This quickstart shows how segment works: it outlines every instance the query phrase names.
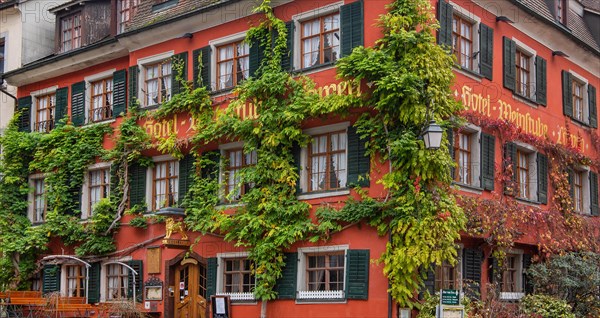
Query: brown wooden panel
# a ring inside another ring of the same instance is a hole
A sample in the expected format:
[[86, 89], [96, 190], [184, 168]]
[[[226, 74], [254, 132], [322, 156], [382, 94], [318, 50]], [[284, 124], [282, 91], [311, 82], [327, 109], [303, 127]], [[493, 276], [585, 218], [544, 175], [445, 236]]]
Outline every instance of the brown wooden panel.
[[161, 272], [161, 251], [160, 247], [149, 247], [147, 250], [147, 262], [148, 274], [156, 274]]

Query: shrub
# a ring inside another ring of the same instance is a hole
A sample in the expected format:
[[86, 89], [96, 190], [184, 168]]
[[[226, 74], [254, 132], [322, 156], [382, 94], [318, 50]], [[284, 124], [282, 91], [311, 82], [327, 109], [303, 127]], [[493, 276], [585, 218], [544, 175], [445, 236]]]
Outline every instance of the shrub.
[[530, 315], [538, 315], [542, 318], [575, 318], [575, 314], [573, 314], [571, 306], [564, 300], [551, 296], [539, 294], [531, 294], [533, 295], [528, 295], [522, 298], [520, 305], [523, 312]]

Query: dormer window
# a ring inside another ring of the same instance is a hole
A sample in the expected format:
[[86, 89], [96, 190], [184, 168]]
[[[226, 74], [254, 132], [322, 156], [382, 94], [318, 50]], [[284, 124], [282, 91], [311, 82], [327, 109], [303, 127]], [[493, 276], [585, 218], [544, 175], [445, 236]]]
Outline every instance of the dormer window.
[[139, 5], [140, 0], [119, 0], [118, 9], [119, 7], [118, 24], [119, 22], [118, 31], [120, 33], [126, 32], [126, 28], [136, 10]]
[[567, 9], [568, 5], [567, 0], [556, 0], [556, 8], [555, 6], [556, 13], [556, 17], [557, 21], [564, 25], [566, 25], [566, 21]]
[[81, 47], [81, 13], [79, 12], [65, 17], [60, 20], [60, 31], [61, 39], [60, 46], [61, 52], [69, 51]]

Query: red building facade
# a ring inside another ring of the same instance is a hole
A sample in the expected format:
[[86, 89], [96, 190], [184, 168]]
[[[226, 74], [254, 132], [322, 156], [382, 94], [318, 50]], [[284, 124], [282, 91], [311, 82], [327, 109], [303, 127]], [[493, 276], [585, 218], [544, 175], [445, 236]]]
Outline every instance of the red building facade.
[[[453, 48], [456, 58], [454, 96], [463, 103], [468, 124], [449, 135], [451, 154], [457, 164], [452, 171], [458, 191], [466, 197], [493, 199], [507, 195], [503, 171], [507, 157], [513, 164], [511, 199], [542, 211], [550, 209], [555, 195], [549, 176], [549, 158], [533, 144], [500, 136], [490, 125], [502, 124], [519, 128], [521, 132], [562, 145], [592, 159], [590, 166], [574, 166], [569, 176], [574, 209], [592, 224], [598, 224], [598, 155], [600, 138], [596, 103], [600, 81], [598, 30], [589, 27], [588, 20], [598, 19], [600, 10], [586, 2], [571, 1], [566, 7], [544, 0], [494, 2], [461, 0], [451, 2], [431, 1], [440, 22], [438, 41]], [[259, 20], [251, 1], [84, 1], [74, 0], [52, 10], [57, 17], [56, 47], [58, 53], [5, 74], [7, 81], [19, 87], [20, 130], [48, 132], [66, 115], [75, 127], [107, 123], [116, 130], [130, 106], [138, 100], [140, 109], [152, 112], [180, 91], [176, 76], [182, 76], [188, 81], [208, 83], [215, 106], [225, 108], [233, 97], [231, 88], [256, 73], [260, 59], [254, 45], [243, 42], [250, 25]], [[217, 235], [186, 231], [193, 249], [165, 240], [166, 224], [158, 223], [140, 229], [129, 223], [135, 216], [125, 215], [115, 236], [116, 253], [81, 257], [92, 265], [87, 273], [81, 263], [65, 261], [45, 263], [34, 285], [46, 292], [59, 291], [66, 296], [84, 296], [93, 304], [132, 298], [135, 275], [137, 299], [156, 317], [204, 317], [212, 295], [228, 295], [232, 301], [231, 317], [259, 317], [262, 305], [251, 294], [255, 284], [247, 251]], [[327, 242], [294, 244], [286, 254], [286, 266], [276, 288], [280, 296], [266, 305], [269, 317], [386, 317], [400, 312], [390, 299], [382, 264], [374, 262], [385, 250], [388, 239], [366, 224], [360, 222], [332, 235]], [[321, 96], [369, 90], [367, 86], [336, 80], [336, 60], [358, 45], [373, 46], [382, 35], [376, 24], [390, 0], [274, 1], [274, 14], [286, 24], [291, 55], [284, 67], [313, 79]], [[308, 147], [298, 150], [300, 181], [298, 199], [310, 203], [312, 213], [321, 206], [342, 206], [349, 196], [360, 198], [351, 184], [358, 182], [374, 198], [384, 198], [386, 191], [378, 181], [388, 170], [387, 165], [366, 159], [353, 126], [357, 113], [346, 117], [331, 117], [307, 121], [303, 128], [313, 138]], [[147, 217], [183, 201], [193, 169], [189, 154], [179, 160], [154, 148], [143, 153], [154, 163], [148, 168], [136, 165], [130, 167], [130, 206], [143, 206]], [[443, 264], [428, 275], [425, 285], [431, 292], [444, 288], [463, 289], [463, 278], [479, 283], [481, 292], [493, 278], [494, 260], [485, 239], [464, 234], [460, 244], [458, 265]], [[204, 148], [225, 157], [219, 173], [221, 207], [233, 210], [247, 185], [236, 186], [242, 168], [256, 163], [256, 153], [244, 153], [241, 141], [230, 140]], [[539, 249], [539, 239], [532, 228], [507, 253], [507, 266], [502, 271], [501, 298], [514, 301], [530, 291], [524, 272]], [[82, 222], [91, 218], [95, 204], [110, 194], [111, 163], [99, 159], [89, 167], [80, 195]], [[181, 141], [193, 135], [195, 127], [188, 113], [181, 113], [164, 120], [148, 117], [137, 122], [155, 141], [175, 133]], [[29, 216], [34, 226], [44, 221], [46, 211], [44, 175], [32, 173]], [[54, 239], [47, 255], [74, 254], [74, 248]], [[237, 113], [246, 118], [259, 115], [251, 104]], [[113, 149], [115, 140], [107, 135], [104, 148]], [[114, 261], [125, 263], [138, 271], [138, 276]], [[175, 226], [172, 238], [185, 242]], [[174, 65], [184, 60], [183, 72]], [[87, 279], [87, 292], [81, 288]], [[357, 176], [368, 175], [368, 182]]]

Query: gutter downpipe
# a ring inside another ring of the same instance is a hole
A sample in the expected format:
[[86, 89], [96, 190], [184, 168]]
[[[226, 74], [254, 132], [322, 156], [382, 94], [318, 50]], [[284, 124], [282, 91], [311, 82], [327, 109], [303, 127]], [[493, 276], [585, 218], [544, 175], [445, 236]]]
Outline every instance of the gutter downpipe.
[[15, 109], [16, 109], [18, 101], [17, 97], [13, 95], [7, 91], [1, 86], [4, 82], [4, 78], [2, 77], [0, 77], [0, 92], [1, 92], [12, 98], [15, 102]]
[[[389, 278], [388, 279], [388, 318], [392, 318], [393, 308], [392, 301], [393, 303], [393, 301], [390, 290], [391, 288], [391, 284]], [[389, 243], [392, 244], [392, 232], [390, 227], [389, 234]]]

